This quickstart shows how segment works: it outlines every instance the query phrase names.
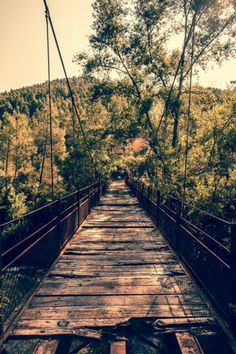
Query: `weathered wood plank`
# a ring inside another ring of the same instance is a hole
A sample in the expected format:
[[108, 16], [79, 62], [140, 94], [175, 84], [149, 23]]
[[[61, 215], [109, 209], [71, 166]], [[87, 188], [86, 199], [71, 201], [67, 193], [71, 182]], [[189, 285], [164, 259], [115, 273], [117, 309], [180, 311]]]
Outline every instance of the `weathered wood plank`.
[[93, 226], [100, 225], [98, 226], [102, 225], [102, 227], [110, 226], [112, 227], [116, 226], [121, 227], [136, 227], [136, 229], [138, 224], [139, 228], [141, 226], [148, 226], [155, 227], [153, 223], [149, 220], [147, 218], [144, 222], [144, 220], [140, 220], [137, 216], [136, 220], [135, 218], [129, 219], [126, 216], [125, 220], [121, 218], [115, 218], [113, 216], [111, 220], [111, 218], [107, 219], [103, 218], [96, 218], [92, 219], [90, 218], [83, 227]]
[[34, 352], [34, 354], [55, 354], [59, 345], [59, 340], [55, 339], [53, 340], [46, 340], [41, 342], [37, 347]]
[[124, 341], [118, 341], [116, 342], [112, 342], [110, 346], [110, 354], [126, 354], [126, 342]]
[[188, 326], [192, 325], [194, 326], [199, 325], [214, 324], [216, 323], [210, 313], [209, 311], [209, 317], [188, 317], [186, 316], [182, 318], [178, 318], [172, 317], [174, 318], [158, 319], [155, 323], [155, 327], [158, 328], [165, 328], [174, 326], [184, 326], [188, 325]]
[[[158, 260], [159, 257], [154, 253], [149, 251], [150, 252], [143, 253], [145, 252], [137, 252], [130, 250], [130, 252], [98, 252], [94, 252], [94, 254], [83, 254], [80, 252], [73, 250], [68, 249], [64, 254], [63, 257], [64, 260], [69, 260], [74, 259], [72, 260], [76, 261], [77, 255], [80, 259], [80, 261], [87, 260], [87, 261], [96, 259], [95, 260], [105, 261], [109, 261], [116, 260], [114, 261], [125, 260], [134, 260], [132, 259], [143, 261]], [[166, 257], [171, 258], [171, 254], [167, 252], [163, 253], [163, 257]]]
[[79, 256], [79, 261], [82, 263], [87, 260], [87, 262], [97, 262], [98, 265], [99, 263], [98, 259], [102, 262], [111, 262], [113, 261], [117, 263], [120, 261], [129, 261], [133, 260], [137, 262], [142, 261], [151, 262], [149, 261], [154, 261], [154, 263], [162, 264], [162, 263], [166, 264], [169, 260], [170, 264], [177, 264], [176, 258], [171, 254], [167, 252], [163, 252], [162, 258], [160, 255], [149, 254], [149, 251], [145, 256], [144, 253], [134, 252], [130, 251], [130, 255], [126, 254], [125, 253], [123, 257], [121, 251], [119, 255], [116, 251], [113, 255], [108, 255], [107, 257], [105, 253], [99, 254], [95, 257], [92, 255], [87, 255], [77, 254], [68, 250], [63, 256], [60, 260], [60, 263], [68, 262], [72, 262], [76, 263], [78, 262], [78, 258]]
[[[59, 269], [52, 271], [48, 277], [48, 281], [50, 279], [62, 279], [60, 278], [69, 279], [73, 278], [76, 279], [84, 279], [85, 281], [95, 279], [93, 278], [98, 278], [97, 281], [100, 279], [108, 280], [107, 278], [117, 280], [124, 279], [122, 272], [118, 271], [111, 272], [97, 271], [89, 272], [76, 270], [76, 269], [66, 273], [66, 269]], [[171, 277], [178, 272], [173, 273], [169, 271], [161, 269], [154, 270], [150, 270], [150, 272], [146, 271], [141, 272], [141, 271], [130, 271], [125, 274], [125, 279], [130, 279], [141, 278], [145, 279], [149, 278], [152, 279], [156, 277]]]
[[[50, 277], [60, 273], [61, 276], [66, 275], [73, 277], [82, 277], [80, 278], [87, 277], [103, 277], [101, 276], [108, 277], [112, 276], [115, 278], [119, 278], [123, 276], [122, 269], [124, 271], [123, 267], [115, 267], [107, 269], [101, 268], [90, 267], [86, 267], [79, 269], [77, 267], [73, 267], [70, 271], [66, 272], [66, 267], [65, 266], [61, 267], [58, 267], [54, 269], [50, 275]], [[178, 272], [177, 268], [172, 272], [165, 269], [157, 268], [158, 269], [153, 268], [147, 269], [149, 268], [144, 268], [140, 270], [135, 270], [134, 267], [129, 267], [125, 275], [127, 278], [132, 277], [132, 273], [135, 277], [136, 276], [140, 275], [141, 277], [147, 275], [153, 276], [164, 275], [168, 276], [174, 274]], [[181, 272], [181, 269], [178, 271]]]
[[[153, 265], [164, 264], [168, 265], [177, 264], [176, 260], [173, 258], [168, 261], [168, 257], [161, 259], [155, 258], [157, 259], [136, 259], [135, 257], [128, 259], [104, 259], [99, 261], [104, 265], [115, 265], [119, 266], [124, 265], [132, 265], [138, 267], [144, 265]], [[78, 261], [79, 261], [81, 265], [98, 265], [99, 263], [96, 259], [87, 259], [86, 261], [86, 256], [83, 260], [79, 258], [76, 262], [76, 257], [64, 256], [67, 257], [60, 260], [60, 264], [79, 267]]]
[[137, 245], [131, 247], [127, 245], [123, 247], [111, 244], [104, 248], [100, 247], [77, 247], [73, 246], [73, 247], [69, 246], [64, 254], [68, 254], [68, 252], [74, 252], [75, 254], [86, 255], [93, 255], [104, 256], [108, 257], [110, 255], [130, 255], [130, 254], [134, 255], [141, 256], [145, 254], [149, 256], [153, 256], [157, 257], [156, 253], [154, 252], [160, 252], [166, 250], [167, 252], [167, 247], [163, 245], [157, 246], [149, 245], [148, 247], [144, 247], [142, 246], [137, 252]]
[[161, 286], [126, 286], [112, 287], [112, 284], [110, 287], [102, 286], [87, 287], [80, 285], [73, 287], [52, 287], [41, 286], [37, 293], [35, 294], [43, 296], [54, 295], [91, 295], [91, 294], [99, 296], [100, 295], [115, 295], [119, 294], [134, 295], [138, 295], [151, 294], [155, 295], [178, 294], [191, 294], [196, 293], [196, 289], [192, 287], [184, 290], [182, 290], [176, 287], [170, 288]]
[[156, 230], [146, 230], [137, 226], [136, 228], [121, 228], [123, 229], [115, 228], [109, 228], [105, 229], [99, 228], [95, 229], [82, 227], [84, 228], [80, 229], [80, 234], [76, 234], [77, 238], [80, 235], [82, 239], [86, 234], [90, 235], [94, 235], [94, 237], [98, 237], [100, 235], [108, 235], [106, 236], [116, 235], [122, 238], [124, 237], [131, 236], [135, 237], [136, 236], [141, 236], [145, 237], [145, 234], [154, 232]]
[[141, 271], [155, 269], [166, 269], [170, 271], [170, 272], [174, 271], [173, 272], [177, 269], [181, 269], [182, 272], [184, 270], [183, 269], [180, 265], [180, 264], [175, 261], [169, 263], [161, 263], [149, 262], [149, 264], [136, 264], [137, 263], [125, 264], [118, 265], [110, 264], [105, 265], [101, 262], [96, 265], [90, 264], [79, 264], [76, 262], [71, 262], [71, 267], [68, 269], [67, 263], [68, 265], [69, 261], [65, 262], [60, 261], [51, 269], [57, 269], [61, 268], [61, 269], [75, 270], [80, 271], [78, 270], [83, 270], [88, 269], [93, 270], [97, 269], [107, 271], [115, 271], [115, 270], [125, 272], [130, 270], [132, 271], [136, 270], [136, 271], [140, 270]]
[[147, 273], [151, 274], [158, 275], [158, 273], [162, 274], [164, 272], [169, 275], [171, 274], [182, 273], [183, 269], [177, 264], [171, 265], [173, 266], [168, 266], [168, 264], [142, 264], [138, 266], [134, 265], [127, 264], [121, 265], [104, 265], [100, 264], [96, 265], [81, 265], [73, 264], [68, 270], [68, 265], [59, 263], [53, 268], [52, 273], [62, 272], [62, 273], [67, 271], [67, 274], [87, 274], [95, 276], [101, 274], [105, 276], [105, 274], [124, 275], [129, 276], [133, 273], [136, 274]]
[[[27, 320], [19, 320], [12, 333], [14, 335], [24, 335], [28, 336], [37, 334], [38, 335], [47, 335], [49, 336], [53, 334], [55, 335], [60, 334], [77, 334], [81, 328], [86, 327], [110, 327], [128, 322], [131, 319], [127, 317], [121, 318], [98, 319], [100, 318], [92, 319], [70, 320], [61, 322], [56, 319], [50, 320], [43, 320], [43, 319], [31, 321]], [[185, 318], [173, 318], [169, 320], [176, 325], [183, 323], [188, 324], [195, 323], [207, 323], [213, 319], [210, 317], [194, 317], [196, 318], [186, 316]]]
[[176, 294], [197, 292], [196, 288], [195, 288], [187, 277], [178, 277], [181, 279], [176, 279], [175, 277], [165, 276], [160, 276], [156, 277], [152, 277], [114, 278], [105, 278], [101, 277], [91, 278], [78, 278], [50, 277], [45, 280], [37, 294], [45, 293], [52, 294], [59, 294], [63, 295], [74, 294], [89, 294], [93, 293], [100, 294], [122, 294], [122, 292], [125, 294]]
[[131, 318], [144, 318], [149, 317], [158, 319], [160, 325], [168, 321], [174, 325], [181, 323], [196, 323], [196, 321], [207, 321], [212, 318], [208, 309], [200, 297], [196, 288], [185, 274], [183, 268], [167, 246], [160, 233], [155, 229], [151, 220], [142, 209], [138, 206], [136, 198], [130, 196], [126, 187], [122, 187], [122, 192], [113, 188], [92, 212], [83, 226], [76, 233], [68, 245], [64, 253], [43, 282], [28, 306], [23, 312], [14, 330], [13, 335], [48, 335], [77, 334], [86, 327], [108, 327], [127, 322]]
[[184, 354], [204, 354], [199, 345], [195, 337], [193, 336], [188, 332], [180, 332], [182, 333], [177, 333], [175, 334], [179, 347], [181, 353]]
[[77, 335], [82, 327], [109, 327], [128, 322], [129, 318], [110, 318], [108, 319], [92, 319], [72, 320], [65, 322], [67, 326], [60, 326], [60, 322], [57, 320], [36, 320], [32, 321], [26, 320], [19, 320], [15, 327], [12, 331], [12, 335], [17, 336], [29, 336], [34, 335], [43, 336], [47, 335], [48, 336], [55, 335], [72, 334]]
[[61, 320], [66, 319], [71, 320], [78, 319], [78, 320], [90, 318], [98, 318], [102, 319], [107, 318], [134, 317], [156, 317], [160, 319], [162, 318], [185, 317], [208, 317], [209, 312], [205, 305], [161, 305], [155, 306], [151, 305], [140, 308], [135, 306], [114, 306], [108, 307], [104, 305], [103, 307], [92, 306], [74, 307], [76, 306], [56, 307], [51, 307], [36, 309], [38, 308], [32, 308], [28, 309], [22, 314], [21, 319], [24, 320], [50, 319], [48, 320], [55, 319]]
[[[95, 245], [91, 242], [90, 245], [84, 245], [79, 246], [73, 245], [74, 246], [69, 246], [67, 250], [70, 251], [75, 251], [82, 254], [83, 253], [87, 254], [91, 253], [94, 254], [94, 253], [98, 254], [105, 253], [109, 252], [109, 253], [113, 252], [114, 254], [117, 253], [127, 252], [130, 251], [134, 253], [139, 253], [135, 250], [137, 249], [137, 244], [130, 245], [128, 244], [123, 244], [123, 247], [120, 243], [118, 244], [110, 243], [104, 246], [105, 245]], [[155, 246], [148, 244], [150, 245], [139, 245], [139, 249], [141, 254], [147, 252], [157, 252], [162, 251], [164, 246], [162, 245], [153, 245]]]
[[110, 306], [135, 306], [148, 306], [171, 305], [185, 305], [204, 304], [203, 300], [197, 294], [182, 295], [155, 295], [157, 296], [149, 295], [133, 295], [125, 296], [127, 295], [107, 296], [94, 296], [92, 295], [88, 297], [86, 296], [62, 296], [35, 296], [32, 300], [30, 304], [30, 308], [37, 307], [37, 308], [46, 307], [51, 307], [74, 306], [80, 307], [89, 306], [97, 307]]
[[[135, 230], [125, 229], [121, 230], [115, 229], [105, 229], [107, 230], [102, 229], [98, 229], [94, 230], [90, 229], [82, 229], [81, 232], [81, 242], [84, 243], [93, 241], [94, 242], [98, 242], [105, 243], [110, 241], [129, 242], [140, 243], [149, 242], [150, 240], [146, 237], [145, 236], [146, 233], [157, 232], [154, 230], [141, 230], [146, 232], [145, 233], [140, 231], [140, 229], [133, 231]], [[161, 242], [164, 244], [161, 238], [157, 237], [155, 241], [156, 243]], [[80, 239], [78, 234], [77, 237], [72, 240], [74, 242], [78, 242]], [[87, 235], [91, 236], [87, 239], [86, 237]]]
[[111, 251], [116, 250], [120, 250], [120, 251], [129, 249], [138, 251], [137, 250], [137, 249], [141, 251], [157, 249], [157, 248], [165, 246], [164, 244], [160, 242], [155, 242], [154, 244], [150, 243], [152, 242], [142, 241], [139, 242], [135, 240], [127, 241], [109, 240], [95, 241], [86, 240], [88, 241], [78, 242], [74, 242], [74, 241], [69, 244], [68, 249], [75, 248], [78, 250], [105, 250]]

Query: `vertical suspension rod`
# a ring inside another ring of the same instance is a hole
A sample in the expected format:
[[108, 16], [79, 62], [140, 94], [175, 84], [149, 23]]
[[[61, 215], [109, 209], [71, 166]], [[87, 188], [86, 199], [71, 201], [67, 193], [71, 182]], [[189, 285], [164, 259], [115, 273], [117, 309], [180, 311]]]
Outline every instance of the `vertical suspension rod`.
[[47, 54], [48, 74], [48, 85], [49, 105], [49, 113], [50, 133], [50, 160], [51, 180], [51, 195], [52, 201], [54, 198], [54, 178], [53, 159], [53, 136], [52, 117], [52, 106], [51, 87], [51, 79], [50, 60], [50, 52], [49, 33], [49, 15], [48, 8], [46, 8], [45, 13], [46, 21], [46, 25], [47, 45]]
[[185, 155], [184, 168], [184, 174], [183, 193], [183, 197], [182, 199], [184, 204], [186, 195], [187, 173], [188, 162], [189, 152], [189, 143], [190, 123], [191, 108], [192, 92], [192, 88], [193, 68], [193, 58], [194, 54], [195, 28], [193, 28], [192, 39], [191, 58], [190, 80], [189, 86], [188, 105], [187, 120], [186, 139]]
[[73, 155], [74, 153], [73, 160], [74, 160], [73, 167], [73, 172], [74, 184], [76, 180], [76, 168], [75, 170], [76, 165], [75, 160], [76, 148], [76, 144], [75, 140], [76, 142], [75, 129], [75, 125], [74, 108], [72, 104], [72, 110], [71, 108], [72, 116], [72, 130], [73, 146]]
[[97, 170], [95, 162], [90, 150], [89, 144], [88, 144], [85, 133], [83, 129], [82, 123], [80, 117], [75, 101], [74, 95], [70, 84], [65, 66], [60, 49], [57, 38], [52, 21], [50, 15], [49, 9], [46, 0], [43, 0], [46, 12], [47, 12], [48, 17], [48, 21], [50, 25], [55, 42], [58, 53], [67, 84], [72, 103], [74, 107], [74, 111], [78, 119], [79, 124], [81, 131], [85, 144], [86, 147], [91, 160], [94, 172], [94, 180], [96, 180], [96, 176], [99, 176], [98, 170]]

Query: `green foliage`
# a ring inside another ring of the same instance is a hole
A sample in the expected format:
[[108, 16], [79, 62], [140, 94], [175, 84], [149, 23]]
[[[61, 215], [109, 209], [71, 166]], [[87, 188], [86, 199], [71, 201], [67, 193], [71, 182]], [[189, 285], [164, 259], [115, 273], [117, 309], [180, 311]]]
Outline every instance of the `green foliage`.
[[[79, 105], [79, 111], [87, 139], [87, 146], [85, 143], [75, 116], [64, 80], [57, 80], [52, 83], [53, 99], [52, 115], [53, 119], [53, 153], [55, 198], [82, 187], [94, 181], [95, 171], [88, 152], [88, 146], [91, 152], [101, 179], [107, 179], [117, 168], [121, 159], [120, 155], [128, 139], [136, 136], [139, 128], [135, 123], [137, 109], [129, 104], [127, 99], [123, 94], [123, 88], [126, 82], [114, 83], [108, 80], [104, 81], [94, 80], [90, 82], [86, 79], [80, 78], [71, 80]], [[0, 132], [0, 202], [2, 219], [0, 223], [19, 216], [50, 201], [51, 197], [50, 150], [49, 123], [47, 92], [47, 86], [44, 84], [0, 94], [0, 105], [2, 109]]]
[[[146, 97], [142, 106], [129, 95], [125, 94], [128, 87], [125, 81], [101, 81], [95, 80], [88, 83], [81, 79], [73, 79], [73, 84], [76, 88], [77, 96], [82, 103], [79, 108], [88, 143], [101, 178], [110, 178], [126, 171], [135, 178], [152, 184], [160, 189], [164, 198], [170, 193], [181, 197], [183, 193], [184, 167], [186, 136], [186, 116], [188, 101], [187, 92], [182, 95], [181, 116], [178, 132], [178, 146], [174, 149], [171, 145], [172, 119], [168, 115], [159, 131], [157, 152], [153, 153], [147, 148], [136, 151], [133, 147], [137, 137], [143, 139], [147, 145], [151, 144], [151, 139], [140, 109], [148, 111], [153, 126], [157, 128], [163, 98], [158, 96], [154, 98]], [[195, 85], [193, 90], [187, 172], [186, 197], [188, 201], [208, 210], [230, 219], [234, 213], [235, 185], [236, 174], [234, 169], [236, 140], [235, 121], [235, 112], [236, 90], [227, 90], [205, 89]], [[1, 193], [0, 198], [2, 209], [2, 221], [17, 217], [50, 201], [50, 154], [49, 145], [47, 103], [44, 84], [28, 88], [29, 103], [19, 104], [27, 89], [18, 90], [17, 102], [11, 101], [14, 106], [22, 106], [30, 112], [32, 96], [38, 97], [38, 106], [31, 117], [24, 115], [19, 111], [4, 110], [1, 121], [1, 140], [0, 179]], [[55, 190], [58, 197], [94, 181], [94, 171], [78, 125], [73, 114], [70, 101], [66, 94], [65, 81], [59, 79], [53, 83], [53, 133]], [[6, 103], [15, 92], [11, 91], [1, 95], [1, 106], [8, 107]], [[21, 123], [17, 130], [15, 125]], [[7, 214], [3, 211], [7, 208]]]
[[[125, 145], [123, 160], [125, 168], [135, 177], [159, 187], [165, 197], [170, 192], [180, 197], [184, 195], [185, 163], [187, 153], [186, 199], [210, 210], [214, 202], [220, 215], [232, 216], [235, 191], [233, 184], [235, 180], [234, 159], [235, 90], [205, 89], [196, 85], [189, 97], [189, 75], [198, 73], [199, 69], [207, 69], [209, 63], [213, 61], [220, 63], [231, 55], [235, 55], [235, 43], [234, 38], [236, 30], [235, 2], [231, 0], [195, 1], [179, 1], [167, 0], [159, 2], [152, 0], [118, 1], [94, 0], [94, 32], [90, 38], [90, 51], [74, 58], [82, 66], [85, 73], [92, 77], [105, 77], [113, 80], [113, 88], [115, 82], [124, 83], [121, 95], [128, 99], [130, 106], [136, 109], [132, 116], [135, 128], [133, 138], [140, 136], [149, 142], [150, 150], [144, 155], [133, 154], [131, 134], [121, 143]], [[117, 131], [115, 135], [117, 143], [128, 128], [123, 117], [124, 130], [116, 126]], [[189, 119], [190, 140], [186, 148], [186, 135]], [[107, 91], [109, 103], [116, 93]], [[232, 205], [226, 210], [222, 210], [223, 205]]]
[[[76, 55], [73, 60], [84, 67], [84, 76], [70, 79], [74, 90], [80, 116], [87, 138], [85, 143], [72, 107], [65, 80], [55, 80], [52, 85], [53, 140], [53, 154], [55, 197], [65, 194], [93, 181], [96, 176], [87, 148], [91, 151], [100, 178], [106, 179], [126, 171], [136, 178], [154, 185], [160, 189], [164, 197], [170, 192], [182, 198], [184, 193], [185, 161], [187, 152], [186, 200], [230, 218], [233, 212], [232, 203], [235, 197], [235, 109], [236, 93], [234, 89], [223, 90], [192, 86], [191, 108], [189, 104], [189, 76], [192, 71], [194, 76], [200, 69], [206, 69], [211, 59], [220, 62], [234, 53], [236, 27], [235, 4], [234, 0], [191, 1], [121, 0], [95, 0], [93, 4], [94, 12], [93, 34], [90, 38], [90, 52]], [[0, 94], [0, 168], [1, 206], [7, 207], [8, 214], [4, 219], [18, 216], [50, 200], [51, 171], [47, 84], [42, 84]], [[148, 147], [135, 151], [136, 138], [142, 139]], [[188, 120], [190, 137], [186, 148], [186, 135]], [[169, 45], [181, 41], [181, 45]]]
[[16, 192], [13, 187], [10, 187], [10, 188], [7, 194], [7, 201], [10, 205], [10, 215], [12, 219], [17, 218], [21, 216], [27, 212], [26, 200], [26, 196], [22, 193], [16, 193]]

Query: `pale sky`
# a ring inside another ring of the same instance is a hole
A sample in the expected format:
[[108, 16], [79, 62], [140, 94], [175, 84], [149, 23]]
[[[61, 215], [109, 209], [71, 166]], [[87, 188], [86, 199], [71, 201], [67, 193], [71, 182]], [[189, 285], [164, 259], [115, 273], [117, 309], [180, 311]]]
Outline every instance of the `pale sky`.
[[[0, 33], [1, 45], [0, 66], [1, 70], [0, 81], [0, 92], [21, 87], [43, 82], [47, 80], [46, 41], [45, 18], [44, 11], [43, 0], [0, 0]], [[78, 75], [78, 67], [72, 61], [73, 55], [80, 51], [87, 49], [88, 43], [88, 36], [91, 32], [90, 27], [92, 23], [92, 0], [48, 0], [48, 4], [63, 56], [69, 77]], [[205, 86], [213, 86], [223, 88], [232, 80], [236, 80], [236, 59], [227, 62], [219, 69], [209, 70], [208, 73], [201, 74], [200, 83]], [[52, 79], [65, 77], [64, 76], [53, 44], [51, 51], [52, 73]]]
[[[43, 0], [0, 0], [0, 36], [1, 44], [0, 67], [1, 72], [0, 77], [0, 92], [11, 89], [19, 88], [23, 86], [27, 86], [46, 81], [47, 77], [46, 38], [45, 16], [44, 9]], [[86, 49], [88, 42], [88, 36], [91, 32], [90, 27], [92, 23], [92, 0], [48, 0], [48, 5], [60, 46], [67, 70], [69, 76], [78, 75], [78, 67], [72, 63], [72, 59], [76, 52]], [[52, 39], [51, 40], [51, 62], [52, 78], [60, 78], [64, 77]]]

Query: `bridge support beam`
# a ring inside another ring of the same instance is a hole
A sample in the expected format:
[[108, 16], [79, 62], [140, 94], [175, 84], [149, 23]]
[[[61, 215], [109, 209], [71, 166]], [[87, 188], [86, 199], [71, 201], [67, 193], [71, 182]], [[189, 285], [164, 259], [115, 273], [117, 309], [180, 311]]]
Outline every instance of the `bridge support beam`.
[[124, 341], [118, 341], [116, 342], [112, 342], [110, 346], [110, 354], [126, 354], [126, 342]]
[[41, 342], [36, 349], [35, 348], [34, 354], [55, 354], [59, 346], [59, 340], [55, 339], [53, 340], [46, 340]]

